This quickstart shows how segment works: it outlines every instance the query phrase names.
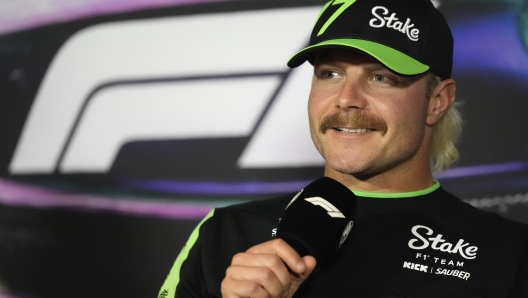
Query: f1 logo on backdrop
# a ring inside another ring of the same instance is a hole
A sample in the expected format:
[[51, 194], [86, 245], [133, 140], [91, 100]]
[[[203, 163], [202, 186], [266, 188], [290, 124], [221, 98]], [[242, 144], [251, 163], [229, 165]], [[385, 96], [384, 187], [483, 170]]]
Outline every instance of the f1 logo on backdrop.
[[306, 108], [312, 70], [309, 65], [290, 71], [285, 65], [286, 61], [307, 42], [312, 24], [320, 8], [316, 7], [295, 8], [225, 13], [115, 22], [88, 27], [74, 35], [63, 45], [52, 62], [40, 86], [9, 166], [10, 174], [89, 173], [105, 173], [109, 171], [121, 147], [128, 142], [146, 140], [172, 140], [202, 138], [250, 137], [251, 139], [238, 160], [238, 168], [253, 168], [319, 166], [324, 163], [310, 140]]

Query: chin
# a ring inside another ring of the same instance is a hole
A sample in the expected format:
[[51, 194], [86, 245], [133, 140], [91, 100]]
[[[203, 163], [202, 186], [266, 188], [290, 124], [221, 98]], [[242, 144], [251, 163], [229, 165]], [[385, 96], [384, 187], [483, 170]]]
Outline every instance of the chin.
[[366, 176], [364, 177], [372, 176], [372, 165], [366, 164], [362, 162], [355, 161], [351, 161], [347, 160], [348, 161], [333, 161], [327, 162], [328, 166], [334, 171], [343, 174], [358, 177]]

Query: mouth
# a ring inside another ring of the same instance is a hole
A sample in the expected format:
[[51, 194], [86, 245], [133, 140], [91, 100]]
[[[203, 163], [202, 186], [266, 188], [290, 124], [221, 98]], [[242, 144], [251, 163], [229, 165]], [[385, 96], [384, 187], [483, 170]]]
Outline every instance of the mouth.
[[351, 133], [364, 133], [369, 132], [376, 131], [375, 129], [361, 128], [356, 129], [344, 128], [339, 127], [337, 128], [332, 128], [335, 130], [340, 132]]

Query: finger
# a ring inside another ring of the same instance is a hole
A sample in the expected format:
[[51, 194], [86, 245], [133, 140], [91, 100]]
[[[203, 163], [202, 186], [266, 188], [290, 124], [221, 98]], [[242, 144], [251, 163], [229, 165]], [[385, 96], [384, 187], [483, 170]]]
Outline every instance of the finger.
[[285, 241], [281, 239], [276, 239], [254, 246], [247, 250], [248, 253], [263, 254], [274, 254], [281, 258], [283, 262], [287, 265], [289, 269], [298, 274], [302, 274], [306, 269], [305, 265], [298, 253], [289, 245]]
[[289, 292], [293, 295], [298, 289], [304, 281], [308, 278], [315, 268], [316, 266], [316, 259], [311, 256], [305, 256], [301, 258], [301, 262], [303, 262], [306, 268], [306, 270], [301, 274], [296, 275], [298, 276], [293, 276], [291, 279], [290, 289]]
[[301, 283], [308, 278], [315, 268], [317, 263], [315, 258], [311, 256], [305, 256], [301, 258], [301, 261], [304, 265], [306, 269], [303, 273], [299, 274], [293, 278], [292, 277], [292, 282], [297, 282]]
[[306, 268], [306, 269], [303, 275], [309, 276], [311, 273], [315, 268], [317, 264], [316, 260], [314, 257], [310, 256], [305, 256], [301, 258], [301, 259], [304, 264]]
[[254, 267], [264, 267], [269, 269], [276, 277], [280, 283], [284, 287], [289, 287], [290, 281], [290, 274], [286, 266], [280, 257], [274, 254], [266, 254], [244, 253], [238, 253], [233, 257], [231, 265], [233, 266]]
[[[233, 281], [239, 281], [242, 283], [235, 285], [243, 287], [240, 293], [245, 293], [249, 292], [256, 294], [260, 293], [262, 289], [269, 294], [270, 297], [282, 297], [283, 293], [287, 293], [287, 289], [289, 289], [289, 283], [286, 287], [282, 285], [273, 271], [266, 267], [257, 267], [239, 266], [231, 265], [226, 271], [226, 279]], [[258, 284], [261, 289], [256, 288]]]
[[257, 283], [251, 281], [241, 280], [236, 280], [230, 279], [226, 277], [221, 284], [221, 288], [222, 298], [238, 298], [242, 297], [261, 298], [268, 298], [272, 297], [262, 286]]

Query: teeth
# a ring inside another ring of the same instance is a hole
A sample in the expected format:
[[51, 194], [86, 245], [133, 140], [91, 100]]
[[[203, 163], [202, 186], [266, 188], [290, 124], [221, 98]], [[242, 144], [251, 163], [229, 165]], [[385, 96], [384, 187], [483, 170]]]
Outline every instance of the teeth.
[[341, 128], [337, 128], [338, 131], [350, 133], [363, 133], [368, 132], [373, 130], [370, 129], [353, 129]]

